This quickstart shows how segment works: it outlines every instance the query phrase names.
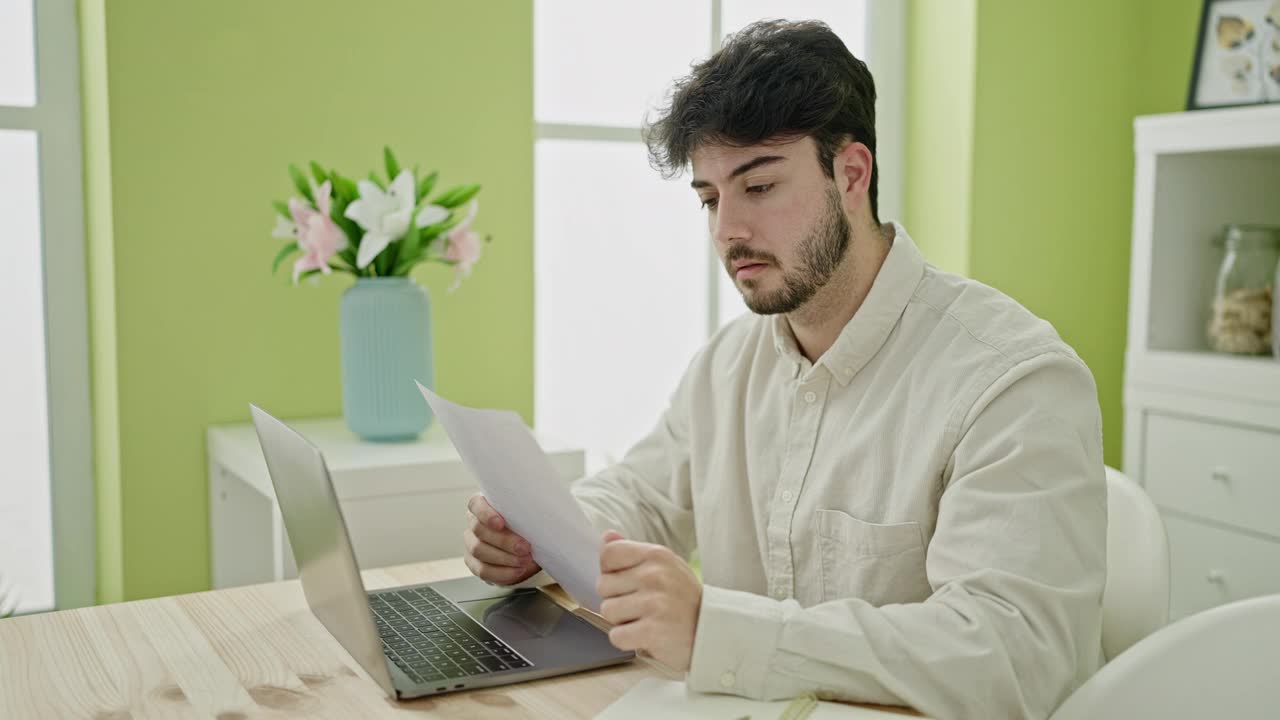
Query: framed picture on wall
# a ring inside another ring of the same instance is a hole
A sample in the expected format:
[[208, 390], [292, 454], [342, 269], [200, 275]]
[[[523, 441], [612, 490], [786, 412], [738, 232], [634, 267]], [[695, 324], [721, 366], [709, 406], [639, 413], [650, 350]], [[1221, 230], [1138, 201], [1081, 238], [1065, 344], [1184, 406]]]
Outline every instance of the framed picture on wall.
[[1187, 106], [1188, 110], [1280, 102], [1280, 0], [1205, 0], [1202, 12]]

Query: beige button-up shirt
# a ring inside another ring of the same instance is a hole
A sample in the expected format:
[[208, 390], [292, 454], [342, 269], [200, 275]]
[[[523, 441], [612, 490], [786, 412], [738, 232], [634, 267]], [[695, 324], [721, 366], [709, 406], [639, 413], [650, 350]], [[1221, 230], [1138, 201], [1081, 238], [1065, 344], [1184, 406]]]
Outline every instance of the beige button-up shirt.
[[1049, 325], [997, 290], [929, 266], [900, 225], [895, 240], [865, 302], [831, 347], [815, 364], [800, 355], [785, 317], [747, 315], [726, 326], [695, 356], [655, 429], [614, 466], [575, 484], [573, 492], [596, 527], [700, 556], [705, 585], [688, 682], [692, 689], [774, 700], [816, 690], [823, 697], [912, 706], [936, 718], [1044, 717], [1101, 665], [1100, 606], [1105, 574], [1106, 503], [1099, 409], [1091, 372]]

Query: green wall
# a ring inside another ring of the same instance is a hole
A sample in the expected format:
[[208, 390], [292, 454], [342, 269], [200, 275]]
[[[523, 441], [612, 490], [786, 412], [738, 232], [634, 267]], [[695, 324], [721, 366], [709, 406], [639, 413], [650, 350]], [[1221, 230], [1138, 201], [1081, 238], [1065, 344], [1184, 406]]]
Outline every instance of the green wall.
[[89, 253], [91, 272], [95, 436], [99, 499], [100, 601], [132, 599], [205, 589], [209, 584], [205, 429], [210, 424], [247, 421], [250, 400], [286, 418], [341, 414], [337, 308], [349, 278], [337, 276], [295, 288], [268, 271], [279, 242], [268, 237], [274, 217], [269, 203], [291, 193], [285, 165], [314, 159], [356, 176], [381, 166], [381, 146], [394, 146], [404, 165], [440, 169], [443, 184], [482, 182], [477, 229], [494, 237], [470, 280], [448, 295], [451, 271], [438, 265], [418, 273], [433, 295], [439, 388], [462, 403], [515, 408], [532, 420], [532, 6], [530, 0], [477, 3], [388, 0], [367, 4], [245, 0], [176, 3], [163, 0], [82, 0]]
[[[908, 146], [923, 145], [908, 153], [907, 219], [920, 226], [921, 246], [934, 263], [997, 287], [1052, 323], [1090, 366], [1097, 380], [1103, 415], [1107, 463], [1121, 465], [1122, 381], [1126, 334], [1133, 170], [1132, 120], [1140, 114], [1181, 110], [1184, 102], [1201, 0], [1083, 0], [1073, 3], [975, 0], [975, 22], [967, 24], [966, 10], [937, 0], [914, 0], [909, 19], [909, 75], [911, 79]], [[927, 83], [936, 71], [951, 79], [937, 97]], [[969, 146], [938, 152], [927, 144], [952, 141]], [[947, 28], [973, 32], [969, 38], [944, 37]]]
[[959, 274], [968, 274], [973, 166], [974, 66], [976, 40], [977, 0], [915, 0], [909, 9], [907, 87], [906, 197], [904, 219], [906, 228], [923, 253], [933, 264]]

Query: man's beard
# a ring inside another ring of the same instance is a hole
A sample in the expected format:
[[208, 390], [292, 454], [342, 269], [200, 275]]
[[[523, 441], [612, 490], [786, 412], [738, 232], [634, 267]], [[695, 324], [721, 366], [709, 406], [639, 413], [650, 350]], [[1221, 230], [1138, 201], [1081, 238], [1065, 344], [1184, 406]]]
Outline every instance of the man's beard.
[[[742, 294], [746, 305], [754, 313], [764, 315], [793, 312], [803, 306], [829, 281], [847, 252], [850, 241], [851, 228], [842, 208], [839, 195], [834, 188], [828, 188], [826, 206], [822, 216], [798, 248], [799, 267], [783, 274], [783, 288], [770, 292], [751, 293], [756, 280], [748, 279], [742, 281]], [[733, 262], [746, 259], [761, 260], [781, 269], [776, 257], [771, 254], [754, 253], [745, 246], [734, 246], [727, 252], [724, 262], [732, 280], [734, 275]]]

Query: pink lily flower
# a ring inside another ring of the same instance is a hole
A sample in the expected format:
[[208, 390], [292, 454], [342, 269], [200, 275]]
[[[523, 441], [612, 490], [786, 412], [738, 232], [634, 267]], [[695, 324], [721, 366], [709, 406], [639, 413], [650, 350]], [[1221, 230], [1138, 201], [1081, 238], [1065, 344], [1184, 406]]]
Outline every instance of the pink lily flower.
[[454, 263], [455, 273], [454, 281], [449, 290], [454, 291], [460, 285], [462, 278], [469, 276], [473, 265], [480, 259], [482, 247], [481, 238], [471, 227], [478, 210], [478, 201], [472, 201], [466, 218], [448, 232], [446, 238], [447, 242], [443, 257], [447, 261]]
[[319, 270], [330, 275], [329, 259], [348, 245], [348, 240], [344, 233], [330, 217], [331, 205], [331, 183], [326, 181], [313, 191], [317, 208], [310, 207], [298, 198], [290, 198], [288, 206], [297, 229], [297, 242], [304, 255], [295, 262], [293, 269], [293, 281], [295, 285], [301, 273], [310, 270]]

